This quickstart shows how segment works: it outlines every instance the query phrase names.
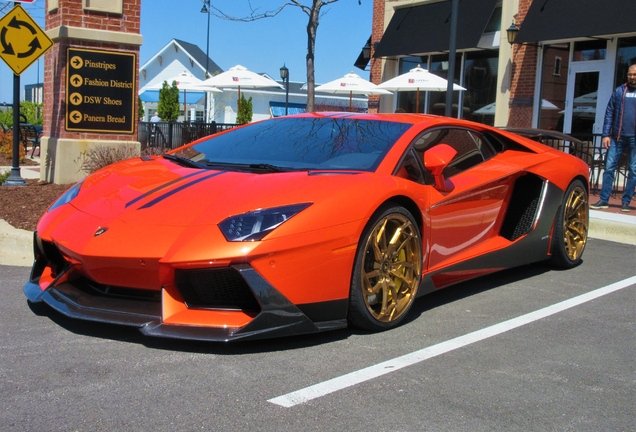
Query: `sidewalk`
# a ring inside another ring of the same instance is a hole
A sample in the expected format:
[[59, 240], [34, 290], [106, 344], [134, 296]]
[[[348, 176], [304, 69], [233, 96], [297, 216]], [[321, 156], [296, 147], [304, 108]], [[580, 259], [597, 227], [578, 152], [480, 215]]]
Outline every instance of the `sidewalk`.
[[[35, 165], [31, 166], [20, 166], [20, 176], [24, 179], [40, 179], [40, 169], [41, 169], [39, 165]], [[10, 166], [0, 166], [0, 174], [8, 171], [10, 172], [12, 167]], [[37, 156], [34, 160], [40, 160]]]
[[[590, 216], [589, 237], [623, 243], [636, 245], [636, 204], [632, 203], [632, 212], [623, 212], [619, 209], [621, 204], [620, 197], [611, 197], [610, 202], [610, 208], [602, 210], [590, 210]], [[33, 233], [29, 231], [14, 228], [4, 220], [0, 219], [0, 265], [31, 266], [33, 261], [32, 239]], [[25, 179], [40, 179], [40, 166], [21, 166], [21, 176]], [[590, 204], [598, 200], [598, 195], [589, 195]], [[0, 172], [10, 171], [11, 167], [0, 167]]]

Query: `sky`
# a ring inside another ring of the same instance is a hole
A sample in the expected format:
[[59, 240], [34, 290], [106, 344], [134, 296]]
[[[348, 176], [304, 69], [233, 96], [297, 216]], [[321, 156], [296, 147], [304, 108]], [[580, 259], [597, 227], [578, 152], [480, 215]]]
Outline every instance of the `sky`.
[[[291, 82], [306, 82], [307, 25], [308, 17], [299, 7], [287, 7], [278, 16], [251, 22], [235, 22], [222, 20], [210, 15], [210, 58], [225, 71], [238, 64], [258, 73], [266, 73], [275, 79], [281, 79], [279, 70], [284, 64], [289, 70]], [[323, 12], [317, 32], [315, 66], [316, 85], [339, 78], [352, 71], [369, 80], [369, 73], [354, 67], [354, 63], [371, 33], [372, 0], [344, 0], [322, 8]], [[196, 45], [206, 52], [207, 14], [201, 13], [202, 0], [142, 0], [141, 31], [143, 40], [138, 61], [140, 66], [150, 59], [174, 37]], [[0, 59], [0, 102], [13, 103], [13, 71]], [[212, 4], [223, 11], [236, 16], [249, 15], [248, 0], [212, 0]], [[21, 85], [36, 83], [43, 80], [43, 56], [39, 63], [34, 63], [20, 75]], [[22, 4], [30, 16], [44, 29], [45, 0], [37, 0], [34, 4]], [[251, 0], [252, 7], [270, 11], [283, 4], [286, 0]], [[7, 15], [14, 2], [0, 1], [0, 16]], [[21, 88], [20, 98], [25, 97]], [[302, 0], [305, 5], [311, 0]]]

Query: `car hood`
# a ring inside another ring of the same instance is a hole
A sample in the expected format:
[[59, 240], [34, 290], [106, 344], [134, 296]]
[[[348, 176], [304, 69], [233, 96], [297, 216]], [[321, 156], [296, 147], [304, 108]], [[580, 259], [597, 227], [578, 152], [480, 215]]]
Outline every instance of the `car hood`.
[[[253, 210], [309, 202], [329, 209], [330, 203], [341, 202], [342, 193], [351, 196], [350, 202], [354, 203], [359, 195], [366, 195], [365, 190], [372, 192], [374, 187], [369, 181], [377, 175], [364, 172], [312, 171], [272, 173], [258, 173], [186, 168], [161, 158], [155, 158], [150, 160], [134, 159], [115, 164], [88, 177], [84, 182], [78, 195], [70, 204], [77, 210], [105, 221], [117, 219], [126, 223], [135, 224], [183, 227], [215, 225], [228, 217]], [[348, 212], [351, 217], [365, 217]]]

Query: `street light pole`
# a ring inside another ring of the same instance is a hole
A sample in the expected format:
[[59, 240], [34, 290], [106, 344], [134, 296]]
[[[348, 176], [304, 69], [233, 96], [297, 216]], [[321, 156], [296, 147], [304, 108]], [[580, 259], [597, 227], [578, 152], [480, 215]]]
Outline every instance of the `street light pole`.
[[281, 78], [285, 84], [286, 93], [285, 106], [285, 116], [289, 115], [288, 114], [288, 106], [289, 84], [289, 70], [284, 64], [284, 66], [280, 68], [280, 74]]
[[[210, 24], [210, 0], [202, 0], [204, 4], [202, 10], [201, 8], [201, 13], [207, 13], [207, 27], [206, 50], [206, 67], [204, 79], [208, 79], [209, 63], [209, 46]], [[204, 122], [208, 124], [208, 93], [206, 90], [205, 94], [204, 109]]]

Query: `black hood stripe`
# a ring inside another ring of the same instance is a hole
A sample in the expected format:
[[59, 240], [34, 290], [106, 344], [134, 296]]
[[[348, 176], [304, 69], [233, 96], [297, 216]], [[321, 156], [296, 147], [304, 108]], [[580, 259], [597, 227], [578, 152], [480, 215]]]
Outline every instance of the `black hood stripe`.
[[149, 191], [126, 203], [125, 208], [127, 208], [132, 205], [141, 200], [161, 190], [174, 184], [187, 179], [194, 176], [201, 174], [201, 170], [196, 172], [192, 173], [183, 177], [175, 179], [153, 189]]
[[178, 187], [156, 198], [142, 206], [138, 209], [143, 209], [148, 208], [181, 191], [185, 189], [198, 183], [208, 179], [225, 173], [225, 171], [219, 171], [221, 172], [216, 172], [203, 177], [197, 179], [185, 184]]

